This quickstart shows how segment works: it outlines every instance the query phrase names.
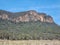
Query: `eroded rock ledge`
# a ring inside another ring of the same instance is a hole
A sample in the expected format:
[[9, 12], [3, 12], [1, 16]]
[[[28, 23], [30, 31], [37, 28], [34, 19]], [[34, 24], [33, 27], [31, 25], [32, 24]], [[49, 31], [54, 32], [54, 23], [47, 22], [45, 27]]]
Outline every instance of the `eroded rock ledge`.
[[18, 12], [14, 13], [2, 10], [0, 10], [0, 19], [9, 20], [15, 22], [25, 22], [34, 21], [38, 21], [38, 20], [42, 22], [54, 23], [52, 22], [54, 22], [52, 17], [51, 16], [44, 13], [39, 13], [34, 10], [31, 10], [23, 12]]

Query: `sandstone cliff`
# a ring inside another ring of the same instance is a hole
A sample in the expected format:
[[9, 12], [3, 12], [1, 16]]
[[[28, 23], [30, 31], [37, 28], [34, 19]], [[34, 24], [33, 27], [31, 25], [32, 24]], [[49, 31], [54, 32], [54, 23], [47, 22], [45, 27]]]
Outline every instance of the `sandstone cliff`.
[[27, 11], [23, 12], [12, 13], [7, 11], [1, 10], [0, 11], [0, 19], [9, 20], [15, 22], [24, 22], [35, 21], [39, 21], [44, 22], [53, 23], [54, 22], [52, 17], [44, 13], [39, 13], [34, 10]]

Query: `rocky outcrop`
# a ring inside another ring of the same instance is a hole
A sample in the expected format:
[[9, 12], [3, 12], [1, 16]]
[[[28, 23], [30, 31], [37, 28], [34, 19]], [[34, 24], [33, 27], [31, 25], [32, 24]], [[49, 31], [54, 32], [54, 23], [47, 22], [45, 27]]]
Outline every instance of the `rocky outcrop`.
[[3, 19], [8, 19], [8, 15], [6, 14], [2, 14], [4, 15], [0, 15], [0, 18]]
[[[42, 22], [43, 22], [53, 23], [54, 22], [52, 17], [48, 15], [47, 15], [44, 13], [39, 13], [33, 10], [29, 10], [31, 11], [22, 12], [16, 13], [7, 13], [9, 14], [5, 13], [7, 12], [0, 14], [0, 18], [3, 19], [4, 19], [7, 20], [5, 19], [15, 22], [25, 22], [34, 21], [38, 21], [38, 20]], [[0, 10], [0, 12], [1, 12], [1, 11]], [[12, 14], [13, 14], [13, 15], [12, 16]]]

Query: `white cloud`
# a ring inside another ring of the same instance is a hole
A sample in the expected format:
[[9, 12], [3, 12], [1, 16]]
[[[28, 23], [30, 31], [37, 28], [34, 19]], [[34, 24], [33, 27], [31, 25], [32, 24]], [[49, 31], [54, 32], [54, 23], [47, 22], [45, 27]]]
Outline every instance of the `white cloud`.
[[21, 11], [30, 10], [34, 10], [45, 9], [60, 9], [60, 5], [48, 5], [50, 6], [46, 5], [48, 6], [37, 6], [25, 7], [21, 7], [15, 8], [17, 7], [9, 9], [9, 11], [15, 11], [13, 12], [17, 11]]
[[60, 5], [50, 5], [48, 6], [40, 6], [30, 7], [28, 8], [35, 9], [40, 9], [43, 8], [41, 9], [45, 8], [50, 9], [51, 8], [52, 9], [56, 8], [60, 8]]

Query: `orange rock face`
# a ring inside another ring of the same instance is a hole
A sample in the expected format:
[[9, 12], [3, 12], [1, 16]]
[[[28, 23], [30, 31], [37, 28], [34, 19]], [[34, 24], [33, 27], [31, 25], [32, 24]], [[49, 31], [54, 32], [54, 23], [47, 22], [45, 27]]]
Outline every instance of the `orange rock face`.
[[0, 15], [0, 18], [5, 19], [16, 22], [25, 22], [34, 21], [38, 21], [38, 20], [42, 22], [54, 23], [52, 22], [54, 22], [52, 18], [53, 17], [51, 17], [47, 15], [42, 14], [38, 14], [38, 12], [31, 10], [29, 11], [23, 15], [19, 15], [19, 16], [13, 18], [8, 16], [9, 15], [5, 14]]
[[4, 14], [2, 15], [0, 15], [0, 18], [4, 19], [8, 19], [8, 15]]

